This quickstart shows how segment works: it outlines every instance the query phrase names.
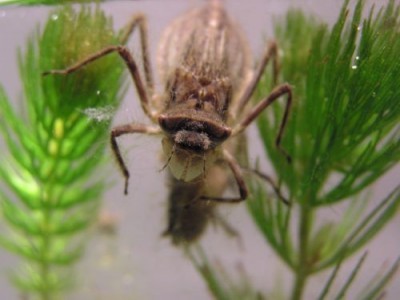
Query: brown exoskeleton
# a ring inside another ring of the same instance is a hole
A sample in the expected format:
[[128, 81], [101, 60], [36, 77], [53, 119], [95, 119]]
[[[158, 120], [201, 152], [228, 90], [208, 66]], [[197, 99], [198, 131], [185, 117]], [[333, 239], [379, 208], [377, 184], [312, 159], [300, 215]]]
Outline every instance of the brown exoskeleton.
[[161, 95], [155, 92], [148, 51], [146, 20], [143, 15], [136, 16], [127, 28], [124, 39], [125, 42], [133, 30], [138, 27], [141, 39], [142, 59], [144, 74], [140, 73], [136, 61], [124, 45], [109, 46], [64, 70], [54, 70], [45, 73], [52, 74], [68, 74], [97, 59], [115, 52], [119, 54], [128, 67], [137, 91], [143, 111], [155, 125], [150, 125], [134, 123], [118, 126], [112, 129], [111, 136], [112, 149], [125, 179], [124, 194], [128, 193], [129, 172], [120, 152], [117, 139], [121, 135], [137, 133], [163, 136], [162, 144], [167, 166], [175, 179], [183, 183], [194, 184], [205, 181], [208, 173], [215, 164], [226, 164], [231, 171], [239, 189], [239, 195], [235, 197], [223, 197], [223, 189], [215, 194], [210, 194], [206, 186], [204, 194], [193, 196], [199, 200], [211, 200], [221, 202], [238, 202], [247, 198], [248, 192], [243, 176], [243, 170], [228, 146], [233, 137], [238, 137], [257, 117], [267, 107], [281, 96], [286, 95], [286, 105], [275, 144], [289, 162], [291, 157], [281, 148], [281, 140], [287, 122], [292, 100], [291, 87], [287, 84], [277, 85], [269, 95], [252, 108], [246, 108], [258, 82], [268, 63], [272, 58], [275, 81], [278, 73], [277, 48], [275, 42], [269, 43], [257, 70], [253, 71], [247, 42], [236, 24], [228, 15], [219, 1], [210, 0], [205, 6], [190, 11], [173, 21], [162, 37], [158, 54], [158, 66], [161, 80], [165, 88]]
[[230, 236], [239, 236], [236, 232], [223, 218], [216, 209], [216, 202], [196, 201], [200, 196], [209, 195], [222, 195], [228, 185], [228, 177], [224, 168], [220, 165], [213, 165], [207, 172], [207, 177], [203, 180], [189, 183], [178, 180], [170, 174], [169, 182], [170, 188], [168, 199], [168, 212], [167, 210], [168, 223], [163, 235], [170, 237], [172, 242], [176, 245], [187, 245], [197, 240], [204, 232], [210, 222], [220, 225]]

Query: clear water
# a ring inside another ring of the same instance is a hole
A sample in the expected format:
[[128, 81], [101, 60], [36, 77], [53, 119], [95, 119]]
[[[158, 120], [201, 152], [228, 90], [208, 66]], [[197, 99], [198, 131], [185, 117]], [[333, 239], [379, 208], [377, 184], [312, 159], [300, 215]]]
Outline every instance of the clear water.
[[[205, 285], [192, 266], [178, 249], [172, 247], [168, 240], [160, 237], [166, 225], [166, 191], [164, 175], [158, 171], [162, 165], [159, 160], [160, 140], [142, 137], [134, 139], [127, 137], [121, 139], [132, 174], [129, 197], [122, 194], [123, 182], [116, 166], [111, 164], [109, 168], [113, 175], [114, 187], [106, 193], [104, 210], [115, 216], [117, 233], [111, 236], [96, 234], [90, 242], [85, 260], [77, 266], [78, 277], [82, 278], [80, 287], [66, 298], [75, 300], [91, 299], [210, 299]], [[265, 291], [271, 291], [279, 282], [284, 288], [291, 279], [288, 272], [271, 249], [267, 247], [246, 213], [244, 204], [225, 209], [224, 213], [229, 222], [241, 232], [242, 248], [236, 239], [227, 239], [220, 230], [210, 230], [204, 241], [212, 259], [216, 258], [235, 272], [234, 266], [241, 262], [255, 285]], [[16, 101], [21, 98], [21, 85], [18, 73], [16, 49], [23, 47], [28, 35], [33, 33], [38, 25], [42, 26], [52, 8], [46, 7], [0, 7], [0, 81], [10, 98]], [[102, 4], [105, 11], [114, 18], [115, 27], [120, 28], [127, 23], [131, 15], [137, 12], [144, 12], [148, 17], [153, 66], [157, 42], [163, 29], [172, 19], [191, 5], [184, 1], [114, 1]], [[227, 1], [227, 7], [242, 26], [249, 39], [256, 59], [263, 52], [261, 35], [271, 36], [272, 16], [282, 16], [290, 5], [291, 1], [278, 1], [255, 0], [251, 1]], [[359, 283], [365, 284], [372, 274], [379, 270], [383, 262], [391, 262], [398, 256], [400, 247], [398, 232], [400, 220], [396, 220], [368, 247], [370, 255], [363, 272], [359, 276]], [[121, 124], [133, 121], [145, 121], [132, 86], [115, 118], [115, 123]], [[316, 4], [312, 1], [293, 1], [293, 3], [329, 22], [334, 20], [340, 9], [340, 0]], [[6, 275], [18, 262], [10, 254], [0, 251], [0, 263], [3, 271], [0, 277], [0, 299], [18, 299], [18, 295], [9, 283]], [[376, 195], [385, 195], [394, 178], [400, 178], [399, 169], [389, 174], [376, 189]], [[322, 276], [312, 282], [309, 292], [311, 296], [316, 295], [327, 278]], [[398, 278], [388, 291], [388, 300], [400, 294], [400, 282]], [[253, 158], [260, 153], [258, 142], [251, 146]], [[340, 211], [329, 210], [328, 215], [334, 219], [340, 217]], [[139, 51], [134, 39], [129, 45], [134, 51]], [[0, 150], [5, 146], [0, 142]]]

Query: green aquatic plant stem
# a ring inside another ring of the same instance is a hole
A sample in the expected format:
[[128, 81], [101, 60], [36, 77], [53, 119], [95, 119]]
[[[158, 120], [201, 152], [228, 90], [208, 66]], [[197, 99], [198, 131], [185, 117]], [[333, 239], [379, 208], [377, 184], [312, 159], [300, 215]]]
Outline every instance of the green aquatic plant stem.
[[[389, 0], [386, 7], [376, 14], [371, 10], [368, 19], [361, 20], [364, 1], [358, 1], [351, 17], [348, 11], [348, 1], [345, 1], [338, 20], [330, 31], [326, 25], [316, 23], [312, 18], [306, 18], [299, 12], [289, 12], [287, 19], [277, 27], [277, 37], [285, 55], [282, 64], [283, 78], [294, 86], [295, 102], [288, 131], [282, 143], [295, 158], [293, 166], [283, 165], [274, 146], [274, 137], [282, 111], [281, 107], [274, 108], [272, 122], [266, 117], [260, 118], [259, 127], [269, 156], [282, 183], [288, 190], [299, 211], [297, 249], [292, 254], [295, 263], [291, 264], [295, 277], [291, 299], [302, 299], [309, 277], [325, 268], [336, 264], [356, 251], [378, 233], [380, 228], [389, 222], [400, 203], [400, 196], [397, 189], [361, 221], [354, 215], [345, 216], [341, 222], [348, 225], [345, 232], [339, 228], [343, 225], [325, 224], [318, 229], [314, 220], [318, 211], [317, 207], [345, 201], [356, 203], [357, 199], [351, 199], [397, 163], [399, 151], [398, 133], [399, 105], [399, 94], [395, 83], [400, 66], [396, 53], [400, 43], [392, 42], [399, 39], [395, 24], [399, 23], [399, 7]], [[341, 173], [342, 178], [337, 186], [333, 188], [326, 183], [334, 173]], [[275, 248], [279, 249], [269, 235], [264, 236]], [[375, 116], [386, 113], [387, 117], [378, 120]], [[382, 54], [385, 58], [385, 67], [375, 62], [382, 62]], [[270, 219], [275, 217], [273, 211], [268, 213]], [[262, 84], [268, 86], [268, 77]], [[389, 42], [393, 48], [384, 47]]]
[[24, 90], [24, 100], [17, 111], [7, 98], [4, 90], [0, 86], [0, 132], [8, 149], [0, 166], [0, 178], [6, 183], [0, 190], [1, 213], [9, 226], [9, 231], [0, 233], [0, 246], [21, 257], [22, 267], [12, 273], [12, 280], [22, 293], [44, 300], [59, 299], [75, 282], [72, 268], [81, 256], [86, 245], [88, 229], [96, 220], [102, 194], [107, 184], [106, 178], [101, 176], [112, 116], [122, 98], [123, 75], [124, 67], [118, 56], [109, 56], [68, 76], [42, 75], [46, 71], [65, 68], [106, 46], [119, 44], [119, 33], [114, 32], [112, 21], [98, 8], [82, 7], [78, 10], [68, 6], [52, 11], [43, 29], [32, 34], [20, 55], [20, 72]]
[[295, 268], [295, 281], [293, 291], [293, 293], [290, 299], [297, 300], [301, 299], [306, 285], [309, 274], [310, 273], [308, 260], [309, 258], [309, 245], [311, 222], [311, 217], [312, 211], [310, 206], [306, 204], [309, 201], [304, 201], [300, 209], [299, 243], [299, 252], [298, 257], [297, 264]]

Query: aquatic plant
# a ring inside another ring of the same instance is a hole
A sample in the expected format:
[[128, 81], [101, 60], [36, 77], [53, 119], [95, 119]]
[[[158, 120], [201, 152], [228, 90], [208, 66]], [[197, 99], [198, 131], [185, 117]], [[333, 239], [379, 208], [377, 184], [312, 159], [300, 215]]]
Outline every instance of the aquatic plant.
[[[309, 278], [328, 268], [332, 268], [332, 276], [321, 289], [320, 299], [342, 299], [347, 293], [366, 258], [365, 253], [349, 275], [346, 285], [331, 289], [339, 269], [351, 255], [363, 250], [366, 246], [397, 213], [400, 202], [400, 185], [388, 192], [385, 198], [375, 202], [379, 204], [369, 211], [366, 190], [400, 160], [400, 91], [399, 87], [400, 63], [398, 56], [400, 49], [400, 6], [392, 1], [378, 11], [372, 8], [367, 18], [362, 20], [364, 1], [359, 0], [350, 18], [348, 8], [349, 0], [345, 2], [336, 22], [332, 28], [297, 10], [290, 10], [284, 19], [277, 22], [275, 28], [276, 38], [282, 50], [281, 71], [280, 81], [289, 82], [294, 88], [294, 103], [288, 127], [282, 143], [294, 159], [290, 165], [276, 149], [275, 140], [284, 106], [272, 105], [270, 111], [258, 119], [258, 128], [267, 154], [279, 179], [280, 188], [292, 204], [289, 208], [272, 196], [264, 182], [252, 181], [251, 196], [247, 203], [250, 214], [263, 237], [292, 272], [295, 278], [290, 296], [282, 292], [272, 298], [304, 299], [304, 292]], [[229, 275], [213, 265], [203, 250], [199, 249], [191, 254], [191, 259], [208, 284], [210, 290], [216, 299], [261, 299], [265, 297], [249, 281], [231, 279]], [[380, 296], [384, 287], [399, 266], [398, 259], [387, 272], [378, 276], [371, 275], [371, 282], [365, 285], [359, 299], [375, 299]], [[337, 203], [347, 204], [347, 209], [337, 222], [320, 220], [320, 211]], [[254, 99], [261, 99], [271, 85], [271, 71], [267, 71]]]
[[108, 136], [112, 113], [106, 111], [115, 109], [122, 98], [121, 86], [123, 82], [123, 65], [117, 56], [109, 56], [68, 76], [42, 76], [43, 71], [64, 68], [107, 45], [118, 43], [118, 35], [114, 32], [111, 19], [107, 18], [99, 8], [82, 7], [79, 12], [69, 6], [52, 11], [43, 30], [33, 33], [19, 57], [20, 74], [24, 90], [23, 101], [15, 105], [7, 97], [4, 89], [0, 87], [0, 132], [8, 151], [2, 154], [0, 169], [0, 177], [3, 182], [0, 192], [1, 213], [9, 231], [0, 233], [0, 245], [20, 258], [22, 266], [11, 274], [12, 282], [26, 295], [36, 295], [38, 299], [57, 299], [61, 292], [70, 288], [74, 284], [73, 267], [83, 253], [87, 239], [87, 230], [96, 220], [103, 192], [107, 186], [106, 177], [101, 175], [104, 164], [104, 151], [108, 144]]

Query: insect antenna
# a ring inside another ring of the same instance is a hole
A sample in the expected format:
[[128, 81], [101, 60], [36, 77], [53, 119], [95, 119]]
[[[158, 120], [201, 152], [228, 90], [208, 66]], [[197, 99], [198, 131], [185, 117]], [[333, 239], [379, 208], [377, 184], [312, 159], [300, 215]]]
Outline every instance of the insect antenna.
[[175, 154], [176, 144], [174, 143], [169, 156], [166, 163], [165, 164], [159, 171], [160, 172], [164, 171], [166, 169], [170, 162], [174, 154]]
[[203, 177], [204, 181], [206, 177], [206, 155], [207, 154], [203, 153]]
[[182, 179], [186, 178], [189, 167], [192, 163], [192, 156], [189, 156], [187, 160], [186, 161], [183, 172], [181, 176]]

